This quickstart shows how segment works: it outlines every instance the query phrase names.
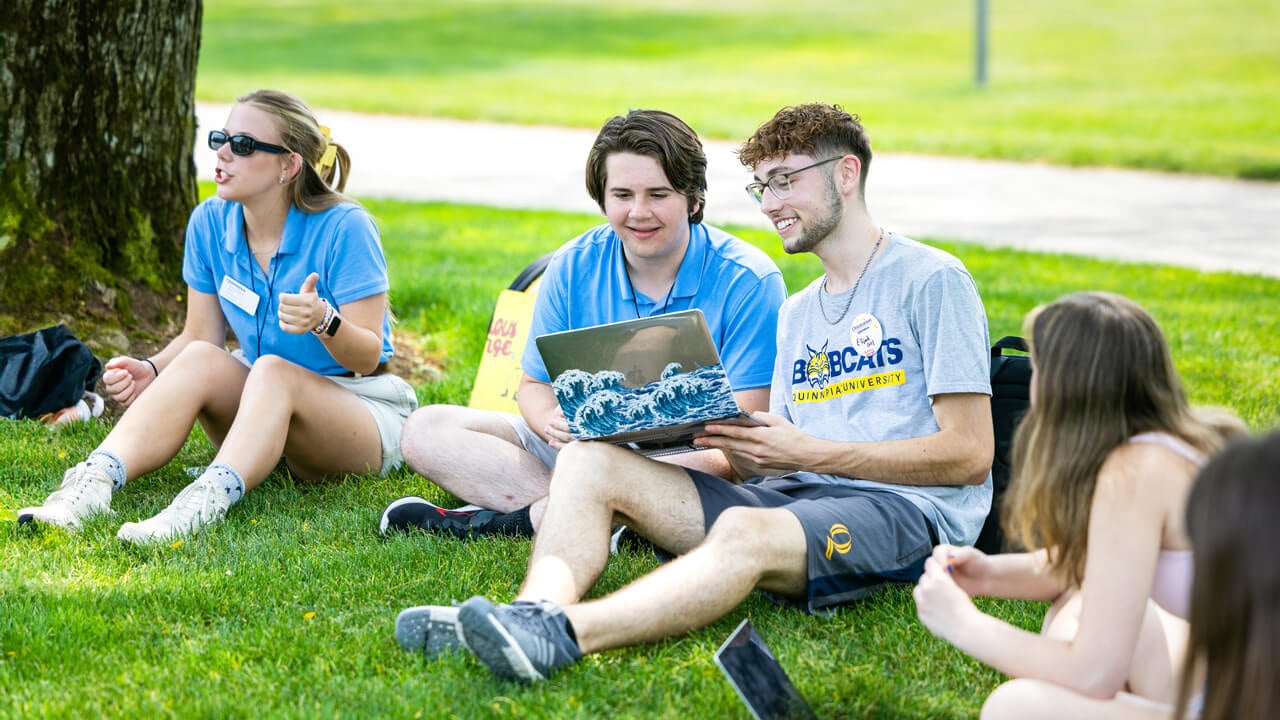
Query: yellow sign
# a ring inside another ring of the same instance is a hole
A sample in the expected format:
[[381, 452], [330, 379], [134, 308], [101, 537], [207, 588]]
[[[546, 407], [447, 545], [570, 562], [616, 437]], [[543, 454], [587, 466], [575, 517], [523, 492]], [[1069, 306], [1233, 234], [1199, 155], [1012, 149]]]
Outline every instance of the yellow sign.
[[468, 405], [473, 408], [519, 413], [515, 395], [522, 375], [521, 358], [528, 335], [538, 284], [536, 280], [526, 291], [503, 290], [499, 296]]

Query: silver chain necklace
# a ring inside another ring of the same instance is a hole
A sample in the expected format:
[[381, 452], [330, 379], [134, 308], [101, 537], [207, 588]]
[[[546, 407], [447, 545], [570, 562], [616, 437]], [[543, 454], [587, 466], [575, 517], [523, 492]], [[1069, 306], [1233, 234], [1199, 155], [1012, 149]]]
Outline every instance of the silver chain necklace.
[[858, 288], [870, 265], [877, 253], [884, 238], [884, 231], [881, 226], [877, 241], [871, 252], [852, 289], [841, 313], [835, 320], [831, 320], [823, 304], [822, 298], [824, 294], [830, 294], [827, 290], [827, 278], [824, 274], [822, 285], [818, 295], [818, 303], [824, 319], [831, 325], [837, 325], [843, 321], [850, 309]]

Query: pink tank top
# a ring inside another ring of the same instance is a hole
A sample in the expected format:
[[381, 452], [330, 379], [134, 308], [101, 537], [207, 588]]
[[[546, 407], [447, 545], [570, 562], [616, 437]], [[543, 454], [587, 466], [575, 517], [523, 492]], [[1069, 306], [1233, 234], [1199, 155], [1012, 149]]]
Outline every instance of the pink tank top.
[[[1193, 553], [1188, 550], [1161, 550], [1158, 557], [1151, 598], [1168, 612], [1183, 618], [1189, 617], [1190, 595], [1193, 576]], [[1203, 453], [1176, 437], [1165, 433], [1153, 432], [1135, 435], [1129, 441], [1159, 445], [1166, 448], [1197, 466], [1202, 466], [1207, 458]]]

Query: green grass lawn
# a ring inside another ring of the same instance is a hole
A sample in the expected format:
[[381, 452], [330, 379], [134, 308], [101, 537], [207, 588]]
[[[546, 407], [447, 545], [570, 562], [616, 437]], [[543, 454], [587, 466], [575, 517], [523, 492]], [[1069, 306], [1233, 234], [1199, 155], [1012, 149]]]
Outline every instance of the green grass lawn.
[[1272, 0], [1046, 0], [1023, 3], [990, 3], [989, 84], [981, 89], [974, 84], [974, 0], [922, 0], [896, 4], [865, 0], [738, 0], [614, 2], [579, 0], [476, 1], [322, 0], [206, 2], [196, 93], [200, 99], [226, 101], [262, 86], [293, 90], [317, 107], [597, 128], [605, 118], [639, 106], [674, 111], [705, 136], [741, 140], [783, 105], [814, 101], [837, 102], [865, 117], [879, 151], [935, 153], [1087, 165], [1109, 165], [1280, 179], [1280, 63], [1280, 5]]
[[[714, 649], [743, 617], [750, 617], [822, 717], [972, 717], [1001, 676], [935, 639], [917, 622], [908, 589], [893, 589], [822, 620], [784, 610], [755, 595], [723, 620], [685, 638], [593, 656], [535, 688], [497, 680], [471, 657], [453, 656], [429, 662], [401, 651], [392, 636], [393, 617], [404, 606], [464, 599], [474, 593], [510, 598], [522, 577], [530, 546], [525, 540], [495, 539], [466, 543], [424, 535], [381, 540], [374, 529], [384, 503], [407, 493], [450, 501], [427, 481], [402, 471], [385, 478], [355, 477], [333, 485], [298, 485], [279, 472], [235, 507], [226, 520], [194, 538], [153, 549], [126, 547], [113, 537], [120, 522], [153, 515], [189, 480], [183, 468], [207, 464], [213, 453], [199, 432], [170, 466], [136, 481], [114, 498], [115, 516], [93, 520], [81, 534], [17, 530], [13, 510], [44, 499], [64, 469], [90, 451], [109, 430], [100, 422], [54, 432], [32, 422], [0, 422], [0, 430], [0, 633], [0, 717], [573, 717], [746, 717], [746, 712], [711, 660]], [[1124, 292], [1147, 306], [1165, 328], [1195, 402], [1230, 406], [1258, 430], [1280, 421], [1280, 280], [937, 243], [967, 263], [985, 300], [993, 337], [1017, 332], [1028, 309], [1072, 290], [1095, 288]], [[369, 203], [383, 233], [401, 336], [423, 343], [445, 361], [440, 380], [417, 388], [422, 401], [465, 403], [477, 364], [494, 297], [527, 262], [598, 221], [596, 216], [382, 201]], [[785, 258], [771, 232], [740, 229], [740, 234], [777, 258], [793, 291], [819, 272], [814, 257]], [[608, 592], [656, 565], [645, 553], [627, 552], [613, 560], [595, 593]], [[1026, 628], [1037, 627], [1043, 604], [981, 600], [983, 607]]]

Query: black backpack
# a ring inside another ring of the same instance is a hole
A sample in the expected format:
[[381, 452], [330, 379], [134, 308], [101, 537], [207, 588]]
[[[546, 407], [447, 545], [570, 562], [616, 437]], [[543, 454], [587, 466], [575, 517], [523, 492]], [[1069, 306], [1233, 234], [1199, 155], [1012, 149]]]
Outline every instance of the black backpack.
[[38, 417], [76, 404], [87, 390], [92, 390], [102, 371], [101, 363], [93, 354], [65, 325], [60, 324], [27, 334], [0, 338], [0, 417], [16, 419]]
[[[990, 374], [992, 390], [991, 403], [995, 448], [992, 470], [993, 490], [991, 509], [975, 545], [979, 549], [987, 553], [999, 553], [1002, 549], [1004, 536], [999, 523], [1004, 492], [1009, 484], [1012, 441], [1018, 424], [1029, 406], [1030, 396], [1031, 364], [1027, 346], [1023, 338], [1007, 335], [992, 345]], [[1024, 354], [1002, 354], [1006, 350], [1017, 350]]]

